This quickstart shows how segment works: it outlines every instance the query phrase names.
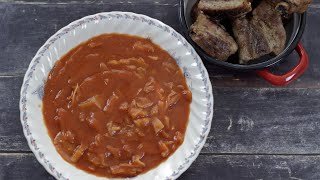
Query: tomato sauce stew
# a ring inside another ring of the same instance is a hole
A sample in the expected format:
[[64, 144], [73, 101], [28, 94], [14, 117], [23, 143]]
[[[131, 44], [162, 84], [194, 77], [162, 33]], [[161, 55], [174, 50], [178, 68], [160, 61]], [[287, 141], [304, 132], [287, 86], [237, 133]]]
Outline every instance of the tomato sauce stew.
[[44, 89], [43, 106], [43, 112], [48, 132], [58, 153], [68, 162], [87, 172], [98, 176], [111, 177], [129, 177], [136, 176], [158, 166], [162, 162], [168, 158], [183, 142], [188, 121], [192, 96], [182, 72], [172, 57], [164, 50], [147, 39], [139, 37], [120, 34], [105, 34], [93, 38], [79, 45], [70, 51], [56, 63], [49, 75]]

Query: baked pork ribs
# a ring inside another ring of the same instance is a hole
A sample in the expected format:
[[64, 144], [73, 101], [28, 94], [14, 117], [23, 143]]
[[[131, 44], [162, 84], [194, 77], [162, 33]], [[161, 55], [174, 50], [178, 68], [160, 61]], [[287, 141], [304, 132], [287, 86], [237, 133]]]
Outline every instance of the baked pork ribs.
[[235, 38], [239, 47], [239, 54], [240, 64], [246, 64], [250, 61], [271, 53], [278, 55], [284, 50], [286, 41], [286, 32], [282, 21], [281, 14], [277, 12], [271, 4], [263, 0], [253, 12], [253, 17], [250, 19], [246, 17], [237, 18], [232, 24]]
[[207, 16], [202, 13], [200, 13], [197, 18], [195, 23], [191, 26], [190, 31], [191, 29], [190, 36], [194, 42], [198, 44], [206, 53], [218, 59], [223, 61], [227, 60], [229, 56], [236, 53], [238, 49], [238, 47], [235, 41], [230, 34], [225, 31], [224, 27], [216, 22], [210, 20]]
[[198, 9], [212, 16], [223, 16], [225, 15], [232, 18], [243, 16], [252, 10], [251, 4], [251, 0], [200, 0], [198, 4]]
[[283, 23], [282, 19], [281, 14], [274, 10], [274, 9], [271, 4], [267, 3], [266, 1], [262, 1], [259, 5], [253, 12], [253, 23], [260, 27], [262, 31], [268, 42], [270, 48], [272, 52], [276, 55], [278, 55], [284, 50], [286, 42], [286, 32]]
[[303, 13], [307, 10], [308, 6], [312, 3], [312, 0], [267, 0], [272, 2], [276, 8], [280, 13], [285, 15], [295, 13]]

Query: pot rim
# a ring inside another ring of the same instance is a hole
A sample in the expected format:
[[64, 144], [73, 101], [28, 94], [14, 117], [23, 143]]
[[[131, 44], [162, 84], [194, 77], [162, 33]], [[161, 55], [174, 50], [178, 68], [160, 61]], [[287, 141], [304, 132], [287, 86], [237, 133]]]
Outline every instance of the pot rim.
[[296, 47], [300, 41], [304, 32], [306, 24], [307, 19], [306, 18], [307, 13], [299, 14], [298, 18], [300, 18], [299, 23], [300, 24], [296, 27], [296, 31], [294, 28], [292, 32], [296, 32], [293, 39], [290, 43], [286, 45], [285, 49], [281, 54], [263, 62], [252, 64], [247, 65], [235, 64], [223, 61], [217, 60], [217, 59], [210, 56], [204, 51], [193, 41], [189, 35], [189, 29], [187, 25], [185, 13], [185, 3], [184, 5], [185, 0], [180, 0], [179, 15], [180, 25], [182, 26], [182, 30], [185, 36], [188, 41], [195, 49], [203, 59], [204, 59], [208, 62], [224, 67], [229, 69], [245, 71], [252, 70], [258, 70], [273, 66], [274, 65], [286, 59], [287, 55], [288, 57]]

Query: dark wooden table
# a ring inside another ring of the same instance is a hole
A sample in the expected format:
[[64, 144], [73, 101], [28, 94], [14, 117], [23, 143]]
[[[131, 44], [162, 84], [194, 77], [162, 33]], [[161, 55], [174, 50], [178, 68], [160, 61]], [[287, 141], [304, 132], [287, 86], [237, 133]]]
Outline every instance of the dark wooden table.
[[[253, 73], [242, 73], [232, 72], [206, 63], [212, 83], [215, 101], [214, 114], [211, 131], [202, 152], [190, 168], [179, 179], [242, 179], [246, 180], [253, 179], [293, 179], [320, 179], [320, 55], [320, 4], [319, 0], [315, 0], [308, 12], [308, 22], [302, 42], [307, 50], [310, 58], [310, 66], [307, 72], [294, 83], [286, 87], [274, 87], [262, 80]], [[41, 179], [53, 179], [37, 161], [28, 146], [23, 134], [19, 114], [19, 94], [24, 74], [31, 60], [41, 45], [55, 32], [69, 23], [84, 16], [105, 11], [130, 11], [145, 14], [160, 20], [181, 32], [178, 16], [178, 0], [119, 0], [115, 1], [103, 0], [18, 0], [0, 0], [0, 161], [0, 180]], [[297, 62], [297, 54], [292, 54], [287, 61], [272, 68], [274, 72], [285, 72], [294, 66]]]

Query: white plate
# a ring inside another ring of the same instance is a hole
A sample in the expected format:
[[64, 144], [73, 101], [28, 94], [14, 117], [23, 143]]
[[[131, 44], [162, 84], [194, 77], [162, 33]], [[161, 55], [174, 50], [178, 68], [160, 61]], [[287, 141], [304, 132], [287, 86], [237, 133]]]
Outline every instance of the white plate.
[[89, 174], [64, 161], [57, 152], [49, 136], [43, 120], [42, 109], [42, 103], [43, 87], [49, 73], [56, 61], [74, 47], [87, 40], [95, 36], [106, 33], [120, 33], [134, 35], [149, 38], [154, 42], [170, 53], [184, 73], [189, 87], [192, 92], [193, 98], [191, 105], [190, 117], [183, 144], [165, 161], [157, 167], [144, 174], [138, 176], [132, 179], [177, 179], [191, 164], [195, 160], [203, 146], [210, 129], [213, 111], [213, 102], [212, 87], [206, 70], [201, 60], [193, 48], [183, 37], [170, 27], [159, 21], [146, 16], [127, 12], [108, 12], [88, 16], [73, 22], [60, 30], [47, 41], [39, 50], [31, 62], [25, 76], [21, 91], [20, 105], [21, 121], [25, 136], [31, 149], [39, 162], [43, 165], [48, 172], [58, 179], [73, 179], [77, 180], [84, 179], [107, 179]]

